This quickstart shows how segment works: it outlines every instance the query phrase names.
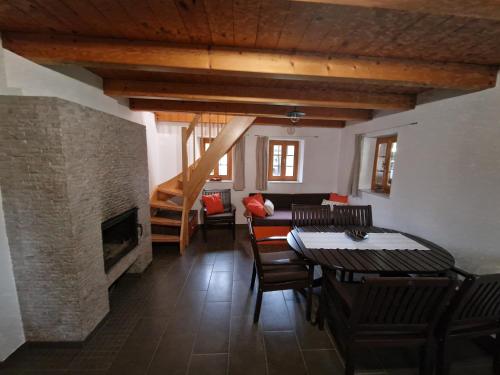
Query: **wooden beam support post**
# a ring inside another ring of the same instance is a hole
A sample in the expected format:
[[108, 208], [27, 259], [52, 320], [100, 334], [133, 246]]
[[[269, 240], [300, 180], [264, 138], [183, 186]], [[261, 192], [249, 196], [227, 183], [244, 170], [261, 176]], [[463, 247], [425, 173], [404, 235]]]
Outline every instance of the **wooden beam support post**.
[[337, 80], [369, 83], [471, 90], [483, 89], [493, 87], [496, 81], [496, 67], [468, 64], [430, 62], [382, 58], [352, 57], [307, 53], [277, 52], [278, 51], [222, 48], [205, 48], [163, 44], [151, 42], [66, 36], [14, 33], [2, 33], [4, 47], [24, 57], [39, 63], [52, 64], [75, 64], [91, 67], [108, 67], [173, 72], [248, 76], [300, 80]]
[[[139, 111], [166, 112], [190, 112], [195, 113], [204, 112], [239, 115], [248, 115], [260, 117], [270, 117], [283, 118], [287, 116], [287, 113], [293, 110], [294, 106], [277, 106], [262, 104], [240, 103], [208, 102], [184, 101], [149, 99], [141, 99], [131, 98], [129, 102], [130, 109]], [[300, 111], [305, 112], [307, 119], [334, 120], [368, 120], [372, 118], [372, 111], [363, 109], [339, 108], [317, 107], [299, 107]]]
[[339, 107], [344, 108], [367, 109], [399, 109], [403, 110], [413, 108], [415, 104], [415, 97], [407, 95], [370, 93], [351, 91], [336, 91], [321, 89], [311, 89], [307, 90], [282, 88], [246, 86], [233, 86], [206, 84], [121, 80], [106, 79], [104, 83], [104, 93], [111, 96], [145, 98], [155, 98], [183, 99], [212, 102], [230, 102], [295, 106]]

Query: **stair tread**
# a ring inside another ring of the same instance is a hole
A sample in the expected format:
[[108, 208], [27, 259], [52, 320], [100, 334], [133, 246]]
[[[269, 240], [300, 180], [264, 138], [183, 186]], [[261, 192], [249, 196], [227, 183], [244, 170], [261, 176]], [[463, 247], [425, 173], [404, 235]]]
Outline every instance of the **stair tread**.
[[172, 243], [176, 243], [180, 242], [180, 237], [176, 235], [158, 234], [152, 234], [152, 242], [161, 242]]
[[151, 207], [156, 208], [170, 210], [177, 211], [181, 211], [182, 213], [182, 206], [174, 203], [165, 201], [157, 200], [152, 200], [150, 203]]
[[171, 195], [182, 197], [184, 194], [183, 195], [183, 190], [176, 188], [159, 187], [158, 190], [160, 192]]
[[154, 216], [150, 218], [151, 224], [157, 225], [176, 226], [180, 226], [181, 224], [181, 220], [178, 220], [170, 218], [158, 216]]

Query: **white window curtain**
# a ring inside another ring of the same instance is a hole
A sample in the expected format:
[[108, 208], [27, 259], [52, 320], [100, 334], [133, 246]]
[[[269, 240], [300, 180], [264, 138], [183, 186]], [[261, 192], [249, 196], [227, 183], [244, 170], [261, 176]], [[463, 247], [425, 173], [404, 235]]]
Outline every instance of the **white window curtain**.
[[267, 189], [268, 180], [267, 176], [268, 160], [268, 137], [264, 136], [257, 137], [256, 154], [256, 189], [262, 191]]
[[245, 137], [244, 135], [240, 137], [239, 141], [235, 144], [233, 154], [233, 189], [236, 191], [243, 191], [245, 188]]
[[354, 155], [351, 170], [349, 181], [348, 189], [348, 193], [352, 196], [357, 197], [359, 196], [359, 179], [360, 175], [361, 155], [362, 146], [363, 138], [362, 134], [355, 135], [354, 150]]

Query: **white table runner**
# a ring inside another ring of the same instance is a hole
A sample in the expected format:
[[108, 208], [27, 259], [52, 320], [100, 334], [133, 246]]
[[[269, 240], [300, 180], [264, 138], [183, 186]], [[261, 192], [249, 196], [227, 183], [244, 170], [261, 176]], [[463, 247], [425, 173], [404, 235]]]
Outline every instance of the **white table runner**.
[[399, 233], [368, 233], [368, 238], [362, 241], [358, 242], [351, 240], [345, 233], [333, 232], [299, 232], [298, 234], [306, 248], [313, 249], [342, 249], [365, 250], [431, 250], [415, 241]]

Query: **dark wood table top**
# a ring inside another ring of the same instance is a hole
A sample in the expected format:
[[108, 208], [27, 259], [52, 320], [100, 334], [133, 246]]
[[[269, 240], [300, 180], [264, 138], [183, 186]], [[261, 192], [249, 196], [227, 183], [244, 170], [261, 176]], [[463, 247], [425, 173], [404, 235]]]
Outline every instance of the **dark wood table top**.
[[288, 244], [297, 252], [306, 258], [324, 267], [348, 272], [367, 273], [412, 273], [419, 274], [445, 272], [454, 266], [455, 260], [449, 252], [435, 244], [416, 236], [392, 230], [377, 227], [363, 228], [368, 233], [400, 233], [430, 249], [428, 250], [362, 250], [340, 249], [310, 249], [305, 247], [298, 235], [299, 232], [344, 232], [345, 228], [330, 226], [312, 226], [296, 228], [287, 235]]

